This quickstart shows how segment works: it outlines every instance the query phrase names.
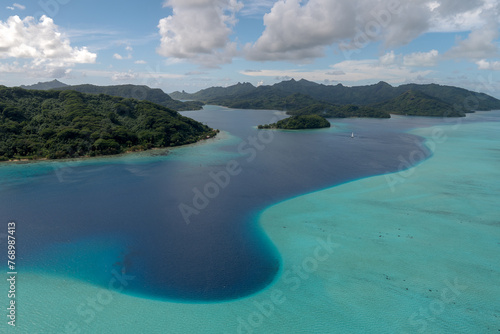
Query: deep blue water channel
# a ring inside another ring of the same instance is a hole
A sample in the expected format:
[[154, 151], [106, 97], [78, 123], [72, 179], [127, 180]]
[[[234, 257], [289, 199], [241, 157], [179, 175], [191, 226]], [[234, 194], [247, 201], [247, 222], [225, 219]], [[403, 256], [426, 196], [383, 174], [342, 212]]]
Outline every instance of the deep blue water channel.
[[[0, 167], [0, 176], [6, 180], [0, 189], [0, 210], [3, 219], [17, 221], [19, 269], [75, 278], [106, 287], [118, 273], [127, 277], [124, 292], [149, 298], [203, 302], [219, 301], [243, 297], [261, 290], [274, 280], [280, 269], [280, 256], [257, 223], [258, 214], [268, 206], [288, 198], [367, 176], [396, 171], [404, 165], [402, 161], [415, 156], [424, 157], [427, 153], [420, 138], [405, 133], [407, 129], [439, 123], [441, 119], [400, 117], [389, 119], [365, 119], [331, 120], [336, 128], [306, 131], [270, 131], [264, 137], [254, 126], [271, 122], [276, 115], [273, 111], [236, 110], [207, 106], [205, 110], [188, 112], [183, 114], [231, 134], [227, 144], [206, 148], [214, 158], [196, 156], [204, 146], [184, 149], [182, 159], [176, 158], [175, 151], [167, 157], [145, 163], [134, 161], [126, 163], [109, 160], [105, 163], [64, 165], [63, 177], [60, 170], [52, 169], [29, 178], [11, 172], [15, 166]], [[231, 160], [236, 163], [231, 165], [235, 172], [229, 179], [221, 179], [219, 189], [209, 188], [211, 198], [193, 203], [197, 189], [202, 193], [207, 185], [214, 182], [213, 175], [224, 175]], [[198, 213], [189, 212], [189, 225], [179, 208], [180, 203], [192, 207]], [[36, 163], [27, 168], [38, 168]]]

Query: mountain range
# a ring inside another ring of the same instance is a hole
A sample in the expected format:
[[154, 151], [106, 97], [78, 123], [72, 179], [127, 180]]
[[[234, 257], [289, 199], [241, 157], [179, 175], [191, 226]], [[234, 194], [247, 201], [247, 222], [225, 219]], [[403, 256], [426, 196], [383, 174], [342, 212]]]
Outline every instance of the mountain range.
[[68, 85], [59, 81], [55, 78], [54, 80], [46, 82], [38, 82], [37, 84], [29, 85], [21, 85], [20, 87], [24, 89], [31, 90], [47, 90], [57, 88], [67, 87]]
[[221, 105], [234, 108], [253, 109], [272, 109], [285, 110], [290, 114], [320, 114], [330, 117], [358, 117], [362, 116], [373, 117], [390, 117], [389, 113], [410, 115], [458, 117], [474, 111], [500, 109], [500, 100], [483, 93], [479, 93], [457, 87], [434, 84], [407, 84], [394, 87], [383, 81], [373, 85], [347, 87], [341, 84], [333, 85], [327, 85], [311, 82], [303, 79], [298, 81], [292, 79], [269, 86], [262, 86], [256, 87], [249, 83], [240, 83], [227, 87], [214, 87], [201, 90], [193, 94], [177, 91], [170, 94], [173, 99], [194, 100], [209, 104]]
[[81, 93], [92, 94], [103, 94], [127, 98], [133, 98], [139, 100], [144, 100], [155, 103], [176, 111], [197, 110], [202, 109], [203, 103], [195, 101], [183, 102], [172, 99], [168, 94], [164, 93], [161, 89], [153, 88], [143, 85], [130, 85], [99, 86], [90, 84], [76, 85], [68, 85], [56, 80], [48, 82], [40, 82], [36, 84], [27, 86], [22, 85], [21, 88], [31, 90], [48, 90], [52, 89], [57, 90], [73, 90]]
[[[458, 87], [434, 84], [407, 84], [394, 87], [384, 81], [371, 85], [347, 87], [341, 84], [333, 85], [320, 84], [302, 79], [297, 81], [292, 79], [268, 86], [254, 86], [249, 83], [240, 83], [227, 87], [211, 87], [192, 94], [178, 91], [168, 94], [159, 89], [152, 88], [142, 85], [130, 85], [99, 86], [88, 84], [70, 86], [57, 80], [21, 87], [26, 89], [45, 90], [73, 90], [88, 94], [103, 94], [149, 101], [176, 111], [193, 110], [201, 109], [204, 104], [210, 104], [242, 109], [259, 109], [284, 110], [291, 115], [303, 115], [316, 114], [326, 117], [390, 117], [390, 114], [397, 114], [421, 116], [462, 117], [467, 113], [482, 110], [500, 109], [500, 100], [486, 94], [475, 92]], [[184, 102], [178, 100], [189, 100]]]

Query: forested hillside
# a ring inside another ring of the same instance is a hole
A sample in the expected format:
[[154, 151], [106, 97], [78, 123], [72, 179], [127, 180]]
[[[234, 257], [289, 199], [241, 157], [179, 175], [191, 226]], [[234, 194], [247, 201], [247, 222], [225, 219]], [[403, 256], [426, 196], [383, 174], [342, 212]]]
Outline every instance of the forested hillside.
[[47, 158], [51, 159], [115, 154], [130, 151], [181, 145], [195, 142], [215, 135], [216, 131], [177, 112], [154, 103], [106, 95], [85, 94], [74, 91], [52, 91], [30, 90], [0, 86], [0, 159], [5, 160], [16, 158]]
[[263, 125], [259, 125], [257, 129], [282, 129], [293, 130], [312, 129], [327, 128], [331, 127], [330, 122], [323, 117], [318, 115], [301, 115], [297, 116], [292, 116], [288, 118], [280, 120], [276, 123]]
[[486, 94], [471, 91], [457, 87], [432, 84], [408, 84], [394, 87], [383, 81], [372, 85], [348, 87], [341, 84], [333, 85], [325, 85], [303, 80], [296, 81], [292, 79], [269, 86], [263, 86], [255, 87], [247, 82], [227, 87], [214, 87], [202, 90], [193, 94], [175, 92], [171, 94], [176, 98], [191, 99], [201, 101], [208, 104], [220, 105], [233, 108], [254, 109], [265, 109], [284, 110], [293, 115], [308, 114], [317, 114], [327, 117], [390, 117], [389, 113], [408, 115], [452, 117], [461, 117], [466, 113], [478, 110], [489, 110], [500, 109], [500, 100]]
[[57, 90], [74, 90], [82, 93], [95, 94], [103, 94], [122, 97], [125, 98], [131, 98], [149, 101], [177, 111], [193, 110], [197, 110], [201, 109], [204, 103], [197, 101], [192, 101], [184, 102], [172, 99], [168, 94], [164, 93], [161, 89], [148, 87], [143, 85], [129, 85], [101, 86], [86, 84], [82, 85], [67, 86], [55, 88]]
[[455, 107], [451, 104], [439, 99], [426, 94], [420, 91], [410, 90], [395, 98], [385, 102], [372, 105], [373, 108], [386, 111], [387, 113], [400, 114], [411, 116], [436, 116], [457, 117], [461, 117], [465, 116], [465, 112], [463, 108]]

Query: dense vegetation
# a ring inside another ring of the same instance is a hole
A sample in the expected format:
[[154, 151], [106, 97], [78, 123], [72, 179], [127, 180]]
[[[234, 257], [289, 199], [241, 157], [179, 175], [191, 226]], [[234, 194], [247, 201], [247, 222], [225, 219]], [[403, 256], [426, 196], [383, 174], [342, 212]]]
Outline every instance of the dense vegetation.
[[402, 114], [412, 116], [436, 116], [459, 117], [465, 116], [465, 112], [460, 109], [454, 108], [452, 105], [441, 100], [430, 96], [422, 92], [410, 90], [397, 97], [386, 102], [372, 105], [373, 108], [386, 111], [386, 112], [396, 114]]
[[295, 130], [300, 129], [308, 129], [327, 128], [331, 126], [329, 122], [325, 118], [318, 115], [301, 115], [297, 116], [292, 116], [288, 118], [284, 119], [272, 124], [258, 126], [259, 129], [291, 129]]
[[305, 80], [296, 81], [292, 79], [270, 86], [263, 86], [255, 87], [248, 83], [234, 85], [226, 88], [216, 87], [205, 89], [193, 94], [175, 92], [170, 94], [176, 98], [199, 100], [209, 104], [221, 105], [233, 108], [286, 110], [288, 114], [294, 115], [307, 114], [318, 114], [327, 117], [390, 117], [388, 113], [428, 116], [435, 116], [458, 117], [475, 110], [487, 110], [500, 109], [500, 100], [482, 93], [478, 93], [455, 87], [432, 84], [423, 85], [411, 84], [394, 87], [384, 82], [372, 85], [353, 87], [347, 87], [340, 84], [334, 86], [319, 84]]
[[305, 94], [295, 93], [290, 95], [278, 94], [266, 92], [255, 92], [239, 98], [228, 97], [215, 99], [209, 102], [210, 104], [221, 105], [231, 108], [242, 109], [262, 109], [275, 110], [296, 111], [316, 103], [318, 102]]
[[178, 112], [150, 102], [105, 95], [84, 94], [74, 91], [49, 91], [29, 90], [0, 86], [0, 159], [5, 160], [16, 158], [60, 158], [105, 155], [121, 153], [127, 151], [142, 150], [159, 147], [166, 147], [187, 144], [215, 135], [216, 131], [187, 117], [181, 116]]
[[158, 88], [154, 89], [143, 85], [128, 85], [106, 86], [99, 86], [86, 84], [84, 85], [80, 85], [55, 88], [58, 90], [74, 90], [82, 93], [95, 94], [103, 94], [122, 97], [125, 98], [131, 98], [149, 101], [177, 111], [194, 110], [198, 110], [202, 108], [203, 104], [202, 102], [196, 101], [183, 102], [175, 100]]
[[210, 101], [217, 98], [232, 96], [238, 96], [250, 93], [256, 90], [256, 87], [249, 83], [240, 83], [227, 87], [212, 87], [205, 89], [193, 94], [187, 93], [185, 91], [179, 92], [177, 91], [169, 94], [172, 98], [180, 100]]
[[368, 106], [346, 105], [332, 105], [321, 103], [316, 103], [300, 109], [295, 111], [288, 111], [288, 114], [293, 115], [318, 115], [329, 118], [337, 118], [360, 117], [385, 118], [390, 118], [390, 114], [382, 108], [375, 108]]
[[198, 101], [193, 101], [183, 102], [172, 99], [169, 95], [165, 93], [160, 89], [156, 89], [141, 85], [131, 85], [99, 86], [87, 84], [81, 85], [70, 86], [56, 80], [48, 82], [39, 82], [38, 84], [27, 86], [21, 86], [21, 88], [39, 90], [46, 90], [50, 89], [63, 90], [72, 90], [89, 94], [103, 94], [149, 101], [177, 111], [194, 110], [202, 109], [203, 103]]

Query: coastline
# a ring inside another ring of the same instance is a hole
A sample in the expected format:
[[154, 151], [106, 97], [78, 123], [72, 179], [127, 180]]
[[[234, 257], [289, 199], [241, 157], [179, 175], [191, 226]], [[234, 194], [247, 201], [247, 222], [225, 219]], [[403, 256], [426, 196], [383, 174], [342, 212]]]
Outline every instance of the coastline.
[[[87, 156], [82, 156], [71, 158], [67, 157], [67, 158], [54, 159], [44, 158], [36, 158], [28, 159], [30, 158], [13, 159], [2, 161], [0, 161], [0, 167], [2, 163], [13, 164], [25, 164], [29, 163], [50, 162], [61, 162], [76, 161], [94, 159], [107, 158], [118, 157], [122, 157], [130, 154], [139, 153], [151, 152], [157, 150], [162, 150], [168, 152], [174, 147], [166, 147], [164, 148], [151, 148], [146, 150], [128, 151], [123, 152], [118, 154], [113, 154], [92, 156], [86, 155]], [[186, 145], [192, 145], [191, 143]], [[184, 145], [178, 147], [184, 147]], [[162, 154], [167, 155], [168, 154]]]
[[202, 156], [207, 161], [214, 158], [213, 152], [220, 146], [224, 146], [231, 142], [235, 138], [229, 133], [221, 130], [216, 137], [190, 144], [168, 148], [125, 153], [120, 154], [95, 157], [46, 160], [14, 161], [0, 163], [0, 187], [14, 186], [20, 184], [30, 183], [33, 177], [39, 177], [45, 175], [52, 175], [57, 178], [58, 182], [65, 182], [69, 176], [77, 170], [74, 168], [89, 166], [98, 167], [110, 164], [139, 165], [170, 160], [188, 160], [190, 155], [186, 153], [193, 150], [197, 153], [198, 157]]
[[[172, 152], [179, 149], [212, 143], [216, 141], [227, 139], [227, 132], [218, 130], [215, 136], [208, 138], [204, 138], [196, 142], [178, 146], [160, 147], [152, 148], [144, 150], [128, 151], [117, 154], [92, 156], [85, 156], [70, 158], [53, 159], [45, 158], [29, 159], [25, 158], [19, 159], [13, 159], [6, 161], [0, 161], [0, 167], [10, 165], [19, 165], [34, 164], [46, 162], [60, 163], [89, 161], [101, 159], [112, 159], [114, 158], [119, 159], [124, 157], [136, 155], [141, 156], [167, 156]], [[156, 151], [162, 152], [157, 154], [153, 154]]]
[[[265, 209], [260, 215], [259, 223], [281, 254], [282, 270], [273, 283], [261, 291], [245, 298], [218, 303], [187, 303], [162, 301], [129, 295], [126, 290], [115, 291], [70, 278], [35, 272], [24, 272], [19, 299], [25, 301], [19, 318], [30, 319], [18, 324], [21, 330], [27, 332], [51, 332], [68, 330], [87, 332], [179, 332], [241, 333], [280, 332], [354, 333], [417, 332], [425, 328], [432, 332], [486, 332], [491, 331], [498, 318], [495, 309], [500, 290], [494, 281], [500, 270], [496, 257], [498, 229], [494, 224], [498, 221], [496, 198], [500, 184], [491, 185], [491, 180], [499, 180], [497, 166], [500, 156], [490, 154], [499, 139], [498, 124], [468, 124], [455, 131], [445, 131], [449, 139], [436, 146], [433, 156], [412, 169], [401, 172], [402, 181], [392, 191], [384, 174], [354, 181], [280, 202]], [[412, 130], [412, 132], [429, 139], [437, 127]], [[97, 311], [87, 304], [88, 298], [105, 301]], [[426, 311], [433, 321], [421, 314], [420, 310]], [[443, 168], [451, 168], [443, 178]], [[93, 311], [92, 318], [82, 311]], [[476, 139], [478, 133], [486, 135]], [[464, 153], [471, 160], [464, 160]]]

